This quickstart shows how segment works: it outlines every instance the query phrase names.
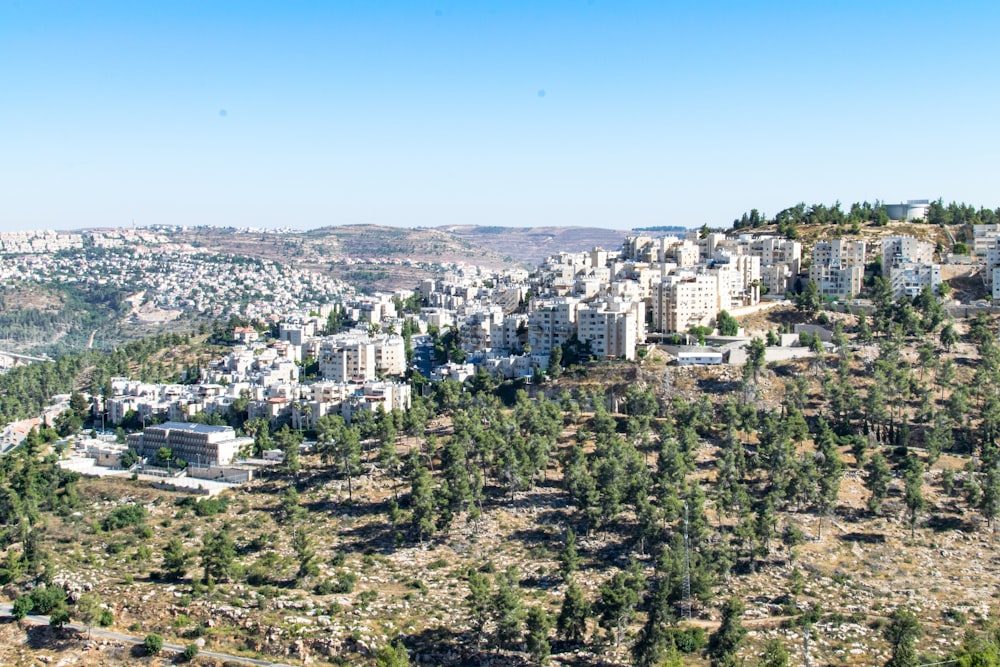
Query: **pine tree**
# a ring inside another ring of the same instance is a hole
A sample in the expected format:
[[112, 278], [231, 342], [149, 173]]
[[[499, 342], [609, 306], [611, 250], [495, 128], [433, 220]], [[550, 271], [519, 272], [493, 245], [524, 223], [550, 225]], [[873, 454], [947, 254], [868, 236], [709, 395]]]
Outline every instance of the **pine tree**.
[[512, 649], [521, 638], [524, 628], [525, 614], [519, 586], [520, 578], [515, 566], [510, 566], [503, 572], [497, 574], [495, 578], [496, 588], [491, 611], [495, 627], [495, 647], [497, 651], [502, 648]]
[[892, 654], [890, 660], [886, 663], [886, 667], [914, 667], [917, 663], [917, 653], [914, 645], [916, 639], [922, 634], [922, 629], [918, 619], [913, 612], [898, 607], [890, 617], [890, 622], [883, 632], [885, 638], [891, 646]]
[[557, 629], [560, 636], [569, 642], [582, 642], [586, 634], [587, 619], [591, 614], [591, 607], [580, 588], [573, 579], [570, 579], [566, 588], [557, 621]]
[[563, 549], [559, 554], [560, 571], [564, 579], [567, 579], [578, 570], [581, 561], [576, 548], [576, 534], [571, 527], [567, 527], [565, 542]]
[[888, 493], [888, 486], [891, 479], [891, 472], [885, 459], [880, 452], [876, 451], [870, 458], [866, 468], [866, 476], [864, 482], [871, 494], [868, 501], [868, 508], [874, 513], [878, 514]]
[[430, 476], [424, 464], [420, 453], [417, 449], [413, 449], [408, 460], [411, 489], [410, 503], [411, 513], [411, 522], [420, 542], [434, 530], [434, 496]]
[[637, 568], [631, 568], [627, 571], [618, 571], [600, 587], [600, 598], [597, 606], [600, 624], [607, 629], [614, 639], [615, 646], [620, 645], [625, 628], [634, 617], [643, 580]]
[[528, 611], [526, 625], [527, 634], [526, 641], [528, 653], [537, 664], [542, 665], [547, 664], [551, 649], [549, 634], [552, 628], [552, 619], [542, 606], [533, 606]]
[[742, 644], [746, 631], [742, 624], [742, 617], [744, 609], [743, 602], [731, 596], [723, 605], [720, 627], [710, 636], [709, 645], [709, 655], [711, 656], [713, 665], [723, 667], [729, 667], [736, 664], [736, 653]]
[[183, 578], [186, 573], [187, 565], [191, 555], [185, 550], [183, 544], [179, 538], [175, 537], [170, 539], [163, 551], [163, 567], [169, 578], [175, 580], [179, 580]]

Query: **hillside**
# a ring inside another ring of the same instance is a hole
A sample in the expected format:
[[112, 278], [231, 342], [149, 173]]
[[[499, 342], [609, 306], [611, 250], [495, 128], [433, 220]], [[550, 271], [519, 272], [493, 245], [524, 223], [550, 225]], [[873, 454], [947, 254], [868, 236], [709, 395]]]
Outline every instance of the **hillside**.
[[[406, 414], [358, 425], [358, 464], [343, 464], [334, 443], [324, 456], [305, 455], [300, 470], [271, 469], [247, 487], [224, 492], [221, 501], [197, 501], [122, 478], [57, 482], [29, 487], [45, 523], [6, 522], [27, 532], [30, 555], [12, 534], [3, 560], [11, 598], [42, 571], [94, 590], [114, 613], [112, 628], [138, 636], [154, 631], [175, 645], [202, 639], [207, 649], [296, 664], [375, 664], [374, 652], [397, 639], [420, 664], [519, 666], [539, 663], [525, 622], [559, 618], [575, 586], [591, 609], [573, 632], [564, 625], [541, 632], [554, 665], [603, 667], [636, 664], [635, 649], [666, 656], [670, 645], [685, 653], [675, 664], [707, 665], [706, 641], [732, 603], [743, 607], [734, 657], [752, 665], [773, 640], [799, 660], [807, 631], [813, 665], [883, 665], [893, 649], [884, 632], [910, 609], [924, 632], [913, 640], [920, 664], [942, 660], [989, 624], [1000, 568], [993, 554], [992, 526], [1000, 514], [1000, 478], [993, 436], [998, 404], [996, 321], [987, 315], [951, 324], [932, 303], [892, 310], [871, 329], [854, 314], [822, 313], [845, 332], [835, 351], [816, 358], [774, 364], [744, 375], [740, 369], [667, 367], [657, 352], [640, 362], [598, 362], [565, 370], [523, 394], [479, 380], [464, 389], [444, 382]], [[65, 635], [57, 643], [8, 628], [0, 662], [27, 665], [32, 658], [90, 652], [89, 664], [133, 664], [141, 658], [114, 643], [88, 648], [85, 639]], [[814, 317], [781, 307], [746, 322], [760, 332]], [[50, 478], [38, 462], [16, 459], [6, 469], [15, 482], [30, 472]], [[668, 642], [641, 649], [650, 621], [658, 613]], [[682, 573], [689, 567], [691, 620], [687, 616]], [[690, 565], [684, 566], [684, 533], [688, 533]]]
[[538, 264], [547, 257], [562, 252], [573, 252], [588, 251], [596, 247], [614, 250], [620, 247], [628, 231], [586, 227], [533, 227], [453, 226], [437, 228], [444, 232], [477, 245], [511, 257], [520, 262], [530, 264]]

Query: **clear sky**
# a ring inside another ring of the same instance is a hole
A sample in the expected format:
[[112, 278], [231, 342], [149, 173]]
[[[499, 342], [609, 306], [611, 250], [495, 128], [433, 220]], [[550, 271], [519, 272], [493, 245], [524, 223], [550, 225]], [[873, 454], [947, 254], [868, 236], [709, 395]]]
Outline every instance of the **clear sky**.
[[165, 223], [309, 228], [332, 224], [438, 225], [442, 224], [640, 226], [664, 224], [725, 226], [754, 206], [769, 214], [796, 203], [940, 197], [994, 208], [1000, 203], [1000, 2], [887, 1], [785, 2], [589, 0], [215, 1], [0, 0], [0, 230]]

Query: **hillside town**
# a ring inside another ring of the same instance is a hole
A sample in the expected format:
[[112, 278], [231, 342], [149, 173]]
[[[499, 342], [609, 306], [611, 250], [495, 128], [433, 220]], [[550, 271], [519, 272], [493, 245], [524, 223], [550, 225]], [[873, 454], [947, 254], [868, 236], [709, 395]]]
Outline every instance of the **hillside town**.
[[[740, 331], [720, 331], [720, 315], [739, 316], [766, 309], [813, 286], [822, 299], [862, 307], [865, 275], [875, 261], [895, 296], [917, 297], [924, 289], [939, 291], [942, 281], [941, 253], [931, 244], [908, 235], [884, 235], [879, 245], [848, 239], [817, 241], [805, 256], [801, 242], [774, 235], [699, 231], [664, 236], [629, 235], [620, 249], [557, 253], [532, 270], [513, 268], [495, 272], [477, 267], [441, 267], [440, 278], [424, 280], [412, 290], [362, 295], [317, 274], [257, 260], [207, 256], [169, 245], [165, 232], [150, 235], [128, 230], [120, 238], [108, 232], [86, 236], [94, 246], [119, 240], [139, 243], [125, 253], [91, 255], [51, 254], [50, 247], [83, 243], [79, 235], [42, 232], [0, 235], [4, 247], [16, 251], [4, 268], [6, 280], [93, 280], [132, 285], [141, 275], [147, 295], [158, 307], [235, 315], [255, 324], [231, 327], [232, 352], [195, 370], [183, 383], [159, 384], [115, 377], [106, 395], [91, 397], [94, 416], [111, 429], [127, 420], [144, 424], [188, 421], [202, 415], [226, 415], [237, 401], [244, 405], [249, 419], [264, 419], [274, 428], [312, 429], [323, 416], [336, 413], [349, 422], [360, 412], [408, 410], [414, 389], [408, 377], [462, 382], [482, 372], [497, 380], [539, 378], [574, 353], [588, 358], [637, 360], [655, 346], [682, 364], [744, 364], [750, 339]], [[971, 250], [992, 278], [1000, 279], [999, 226], [978, 225]], [[796, 329], [768, 338], [767, 361], [810, 356]], [[226, 464], [247, 451], [205, 452], [205, 464]], [[17, 424], [8, 427], [8, 448], [25, 429]], [[829, 346], [831, 331], [817, 332]], [[153, 253], [143, 242], [162, 244]]]

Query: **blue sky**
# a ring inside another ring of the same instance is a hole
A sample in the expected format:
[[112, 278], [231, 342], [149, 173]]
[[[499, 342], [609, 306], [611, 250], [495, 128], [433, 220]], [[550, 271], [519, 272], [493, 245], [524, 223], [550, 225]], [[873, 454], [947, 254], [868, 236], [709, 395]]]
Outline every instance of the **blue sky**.
[[443, 225], [584, 225], [620, 228], [662, 224], [726, 226], [752, 206], [770, 214], [795, 203], [940, 197], [993, 207], [1000, 205], [1000, 103], [1000, 7], [989, 2], [746, 2], [442, 0], [295, 2], [0, 1], [0, 230], [160, 224], [315, 227], [333, 224]]

